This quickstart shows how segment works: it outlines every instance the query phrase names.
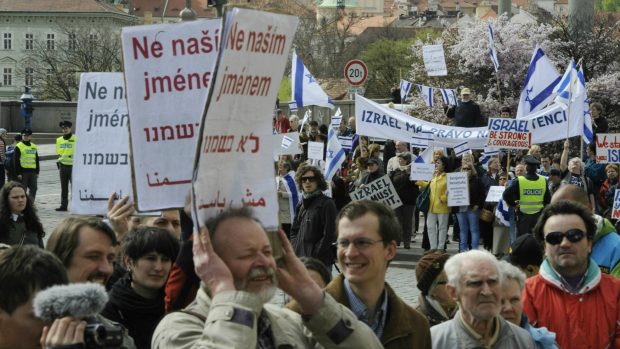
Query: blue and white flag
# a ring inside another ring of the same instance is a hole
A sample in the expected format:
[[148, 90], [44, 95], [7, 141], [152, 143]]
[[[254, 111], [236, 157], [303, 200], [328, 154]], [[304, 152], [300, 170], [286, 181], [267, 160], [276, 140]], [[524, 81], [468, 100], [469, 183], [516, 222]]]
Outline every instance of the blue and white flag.
[[330, 128], [328, 132], [328, 136], [326, 154], [325, 177], [326, 181], [330, 181], [331, 179], [336, 173], [340, 168], [346, 157], [344, 149], [342, 147], [334, 130]]
[[403, 105], [406, 101], [411, 88], [412, 83], [406, 80], [402, 80], [401, 78], [400, 85], [400, 92], [401, 102]]
[[336, 112], [331, 118], [331, 127], [335, 129], [338, 129], [342, 120], [342, 114], [340, 108], [338, 108]]
[[284, 135], [282, 140], [282, 144], [281, 145], [283, 149], [288, 149], [294, 141], [294, 139], [286, 135]]
[[296, 101], [292, 100], [294, 101], [290, 101], [288, 102], [289, 108], [289, 109], [291, 112], [296, 111], [298, 110]]
[[553, 91], [558, 94], [554, 102], [560, 103], [568, 107], [569, 119], [573, 122], [583, 123], [583, 128], [582, 135], [585, 142], [589, 144], [593, 141], [593, 135], [592, 122], [589, 107], [589, 100], [587, 96], [585, 85], [585, 79], [583, 73], [582, 66], [577, 70], [574, 62], [572, 59], [568, 65], [566, 71], [561, 80]]
[[499, 155], [499, 149], [494, 147], [485, 147], [484, 150], [483, 154], [479, 157], [479, 162], [485, 170], [488, 170], [488, 163], [491, 158]]
[[434, 133], [430, 131], [422, 131], [415, 133], [412, 137], [412, 141], [410, 142], [413, 147], [418, 147], [423, 148], [430, 147], [431, 144], [434, 138]]
[[499, 68], [499, 62], [497, 57], [496, 46], [495, 48], [494, 34], [491, 22], [489, 19], [488, 24], [488, 33], [490, 50], [489, 53], [496, 72], [498, 72]]
[[525, 80], [523, 89], [521, 93], [517, 114], [517, 118], [525, 117], [533, 112], [541, 110], [553, 100], [554, 96], [553, 90], [561, 79], [560, 75], [541, 49], [537, 46], [532, 56]]
[[424, 99], [427, 106], [429, 107], [433, 107], [433, 87], [421, 85], [417, 85]]
[[295, 209], [299, 201], [299, 197], [300, 197], [295, 180], [295, 171], [291, 171], [281, 178], [282, 182], [283, 180], [284, 187], [289, 197], [288, 204], [289, 202], [289, 209], [291, 220], [291, 225], [294, 221]]
[[463, 142], [454, 146], [454, 149], [453, 147], [456, 156], [459, 157], [468, 152], [471, 152], [471, 150], [467, 141], [466, 141], [464, 142]]
[[292, 73], [291, 77], [292, 89], [292, 99], [296, 102], [297, 108], [313, 105], [331, 108], [335, 107], [331, 100], [319, 85], [317, 81], [305, 66], [299, 56], [297, 56], [296, 51], [293, 51], [292, 60]]
[[510, 225], [510, 213], [508, 204], [502, 199], [498, 201], [498, 205], [496, 207], [495, 215], [499, 223], [500, 223], [504, 226], [509, 227]]
[[457, 104], [457, 95], [456, 90], [452, 89], [440, 89], [443, 100], [445, 105], [452, 105], [456, 106]]
[[311, 112], [310, 110], [306, 110], [306, 111], [302, 120], [300, 128], [300, 132], [304, 133], [304, 129], [305, 123], [309, 121], [310, 120]]
[[421, 153], [417, 157], [414, 162], [419, 163], [432, 164], [433, 156], [433, 147], [429, 146]]

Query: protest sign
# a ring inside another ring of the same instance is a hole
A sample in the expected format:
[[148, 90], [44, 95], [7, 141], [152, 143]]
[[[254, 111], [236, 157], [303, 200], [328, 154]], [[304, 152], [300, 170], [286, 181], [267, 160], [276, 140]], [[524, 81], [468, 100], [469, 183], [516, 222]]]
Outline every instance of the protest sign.
[[489, 191], [485, 200], [487, 202], [497, 202], [502, 199], [503, 191], [504, 193], [505, 187], [503, 186], [490, 186]]
[[118, 198], [125, 196], [133, 197], [131, 183], [131, 171], [129, 152], [128, 116], [125, 97], [125, 86], [122, 73], [82, 73], [80, 79], [75, 130], [76, 140], [72, 173], [72, 190], [70, 211], [75, 214], [90, 214], [105, 215], [107, 211], [107, 202], [110, 195], [115, 192]]
[[212, 84], [213, 71], [220, 45], [220, 19], [167, 24], [125, 27], [122, 31], [123, 58], [127, 93], [127, 104], [130, 116], [130, 141], [136, 201], [139, 210], [147, 211], [184, 206], [186, 194], [190, 190], [193, 163], [197, 141], [198, 132], [208, 92]]
[[255, 216], [267, 230], [275, 230], [278, 225], [277, 213], [278, 207], [274, 168], [272, 159], [273, 153], [272, 113], [282, 75], [287, 62], [298, 21], [295, 17], [232, 7], [225, 15], [224, 26], [223, 46], [218, 59], [218, 70], [207, 104], [207, 109], [201, 126], [192, 186], [193, 222], [199, 226], [228, 207], [251, 207]]
[[428, 76], [447, 76], [447, 69], [445, 61], [443, 45], [439, 44], [440, 45], [427, 45], [423, 46], [423, 59], [425, 68], [427, 72]]
[[488, 146], [493, 147], [507, 149], [530, 149], [532, 141], [532, 136], [528, 125], [530, 121], [526, 119], [491, 118], [489, 118], [488, 127]]
[[612, 219], [620, 219], [620, 189], [616, 189], [614, 196], [613, 208], [611, 216]]
[[596, 163], [620, 163], [620, 134], [597, 134], [595, 139], [596, 145]]
[[350, 196], [353, 201], [362, 200], [370, 200], [380, 202], [388, 206], [393, 209], [400, 207], [402, 204], [401, 200], [396, 191], [395, 188], [388, 175], [386, 175], [376, 180], [364, 185], [359, 189], [350, 193]]
[[299, 132], [290, 132], [292, 133], [278, 134], [273, 134], [273, 145], [274, 155], [294, 155], [303, 153], [303, 149], [299, 141]]
[[[441, 147], [452, 147], [466, 140], [471, 149], [483, 149], [487, 142], [487, 127], [469, 128], [457, 127], [438, 124], [422, 120], [390, 108], [381, 105], [356, 94], [355, 106], [356, 128], [358, 134], [373, 137], [411, 143], [422, 138], [430, 138], [434, 145]], [[427, 137], [427, 132], [432, 133], [431, 137]]]
[[452, 173], [447, 173], [448, 207], [459, 206], [469, 206], [469, 195], [468, 180], [467, 173], [463, 172], [456, 172]]
[[337, 137], [343, 149], [348, 150], [348, 151], [352, 150], [353, 144], [353, 136], [339, 136]]
[[323, 157], [324, 151], [324, 143], [322, 142], [317, 142], [309, 141], [308, 144], [308, 158], [311, 159], [318, 160], [322, 160], [325, 158]]
[[431, 181], [432, 177], [435, 170], [435, 164], [433, 163], [429, 164], [425, 163], [421, 163], [411, 162], [411, 169], [410, 180], [418, 180]]

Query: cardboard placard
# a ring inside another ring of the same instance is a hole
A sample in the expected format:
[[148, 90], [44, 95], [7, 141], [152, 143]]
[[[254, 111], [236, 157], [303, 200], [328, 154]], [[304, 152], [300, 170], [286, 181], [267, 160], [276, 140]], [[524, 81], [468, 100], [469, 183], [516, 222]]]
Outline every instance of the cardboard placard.
[[616, 189], [615, 193], [614, 194], [614, 199], [612, 212], [611, 217], [613, 219], [620, 219], [620, 189]]
[[597, 134], [595, 139], [596, 145], [596, 163], [620, 163], [620, 134]]
[[490, 118], [489, 117], [488, 130], [488, 141], [487, 146], [505, 149], [530, 149], [532, 142], [532, 134], [529, 129], [529, 125], [530, 121], [526, 119], [491, 118]]
[[463, 172], [456, 172], [454, 173], [447, 173], [448, 207], [460, 206], [469, 206], [470, 203], [467, 173]]
[[362, 200], [370, 200], [380, 202], [388, 206], [393, 209], [402, 206], [402, 202], [395, 189], [388, 175], [386, 175], [378, 179], [365, 185], [356, 191], [350, 193], [350, 196], [353, 201]]
[[417, 163], [413, 162], [411, 165], [411, 169], [410, 180], [418, 180], [431, 181], [432, 177], [435, 170], [435, 164]]
[[427, 45], [423, 46], [423, 59], [425, 68], [427, 72], [428, 76], [447, 76], [447, 68], [445, 60], [443, 45], [439, 44], [440, 45]]
[[490, 186], [489, 191], [485, 200], [487, 202], [500, 202], [498, 201], [502, 199], [503, 192], [505, 191], [505, 187], [503, 186]]
[[309, 141], [308, 144], [308, 159], [319, 160], [324, 160], [324, 143], [322, 142], [317, 142]]

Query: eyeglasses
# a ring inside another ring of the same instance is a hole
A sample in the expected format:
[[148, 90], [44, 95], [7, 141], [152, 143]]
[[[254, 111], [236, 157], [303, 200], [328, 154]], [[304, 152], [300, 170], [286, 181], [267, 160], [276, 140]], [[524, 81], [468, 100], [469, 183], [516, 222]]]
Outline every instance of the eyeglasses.
[[346, 249], [350, 246], [351, 242], [355, 247], [355, 248], [359, 250], [363, 250], [368, 248], [374, 244], [379, 242], [383, 242], [383, 240], [374, 240], [367, 238], [357, 238], [352, 241], [352, 242], [346, 239], [341, 239], [332, 244], [338, 247], [339, 248]]
[[557, 245], [561, 243], [565, 236], [570, 243], [576, 243], [582, 240], [586, 233], [579, 229], [570, 229], [564, 233], [560, 232], [551, 232], [545, 235], [545, 241], [552, 245]]
[[316, 177], [312, 176], [308, 177], [301, 177], [301, 181], [304, 182], [312, 182], [316, 180]]

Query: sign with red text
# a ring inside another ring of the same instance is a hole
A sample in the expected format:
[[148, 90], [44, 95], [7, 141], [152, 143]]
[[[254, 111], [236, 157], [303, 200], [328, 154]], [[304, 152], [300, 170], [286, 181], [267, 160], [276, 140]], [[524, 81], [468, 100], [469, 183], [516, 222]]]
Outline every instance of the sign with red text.
[[620, 163], [620, 134], [597, 134], [595, 139], [596, 145], [596, 163]]
[[200, 125], [209, 90], [212, 85], [213, 73], [221, 41], [220, 20], [199, 20], [170, 24], [124, 27], [122, 33], [123, 55], [128, 107], [131, 122], [130, 133], [133, 175], [137, 206], [140, 211], [147, 211], [184, 206], [186, 193], [190, 190], [194, 158]]
[[487, 146], [505, 149], [528, 149], [531, 147], [532, 139], [532, 134], [529, 129], [529, 120], [525, 119], [493, 118], [489, 118], [488, 127], [488, 141]]
[[131, 169], [129, 155], [129, 139], [128, 126], [129, 118], [125, 96], [125, 85], [122, 73], [81, 73], [75, 128], [76, 141], [72, 171], [72, 190], [70, 211], [75, 214], [88, 214], [105, 215], [107, 211], [107, 202], [112, 193], [116, 193], [118, 198], [127, 195], [132, 197]]
[[278, 207], [273, 156], [273, 143], [272, 124], [273, 106], [290, 52], [298, 21], [296, 17], [244, 9], [233, 8], [226, 13], [224, 23], [223, 50], [219, 56], [216, 78], [210, 93], [204, 120], [202, 121], [193, 174], [192, 201], [194, 222], [199, 226], [226, 208], [244, 206], [252, 208], [255, 215], [266, 229], [273, 230], [278, 227], [277, 211]]
[[345, 68], [345, 78], [349, 84], [353, 86], [357, 86], [362, 85], [366, 81], [368, 74], [368, 70], [366, 64], [362, 61], [357, 59], [353, 59], [346, 63]]

